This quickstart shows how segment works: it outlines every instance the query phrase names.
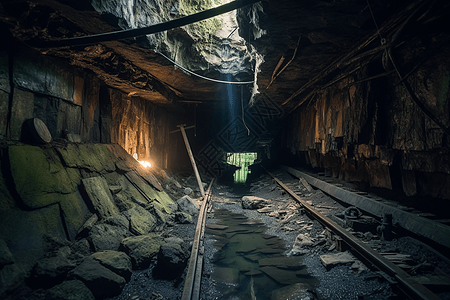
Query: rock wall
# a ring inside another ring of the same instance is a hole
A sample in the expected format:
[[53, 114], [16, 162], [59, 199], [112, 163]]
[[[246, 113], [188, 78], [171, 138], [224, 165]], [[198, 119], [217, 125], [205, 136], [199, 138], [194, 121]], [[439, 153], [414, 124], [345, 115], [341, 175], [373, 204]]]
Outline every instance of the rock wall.
[[6, 49], [0, 50], [0, 140], [32, 142], [24, 121], [34, 118], [39, 118], [45, 123], [54, 140], [70, 138], [78, 142], [111, 143], [118, 143], [131, 154], [137, 153], [140, 159], [149, 159], [161, 166], [166, 166], [168, 160], [165, 149], [168, 145], [169, 130], [177, 128], [171, 121], [176, 118], [164, 108], [155, 105], [148, 101], [138, 97], [129, 96], [117, 90], [109, 88], [98, 78], [91, 74], [70, 66], [56, 59], [42, 55], [33, 50], [19, 45], [8, 52]]
[[[71, 247], [79, 247], [81, 243], [87, 246], [87, 251], [117, 250], [122, 239], [131, 235], [143, 235], [155, 230], [156, 226], [163, 226], [173, 209], [174, 202], [162, 188], [160, 181], [167, 177], [156, 168], [151, 171], [145, 169], [119, 145], [65, 143], [52, 146], [13, 145], [2, 149], [0, 191], [0, 245], [0, 295], [20, 285], [38, 261], [56, 251], [52, 246], [72, 243]], [[120, 218], [121, 230], [111, 225], [111, 218]], [[44, 268], [52, 268], [47, 263]]]
[[[158, 51], [168, 56], [182, 66], [193, 71], [200, 71], [206, 74], [219, 72], [225, 74], [246, 76], [248, 80], [252, 79], [255, 56], [253, 49], [248, 48], [243, 38], [239, 36], [236, 12], [232, 12], [171, 30], [148, 35], [144, 38], [140, 39], [142, 46]], [[118, 25], [123, 29], [140, 28], [169, 21], [197, 13], [232, 1], [229, 0], [179, 0], [163, 1], [157, 0], [115, 1], [93, 0], [92, 5], [96, 11], [104, 15], [113, 16], [117, 19]]]
[[[77, 291], [84, 291], [98, 298], [119, 294], [126, 280], [119, 275], [109, 274], [118, 280], [110, 290], [107, 286], [99, 292], [96, 284], [89, 281], [81, 263], [92, 252], [117, 251], [123, 238], [145, 235], [165, 225], [173, 210], [174, 202], [162, 187], [160, 180], [166, 180], [165, 188], [172, 184], [160, 167], [167, 167], [169, 154], [177, 159], [178, 148], [171, 147], [169, 131], [176, 128], [171, 119], [179, 120], [176, 116], [146, 100], [107, 87], [98, 77], [20, 45], [12, 45], [6, 49], [0, 47], [0, 274], [0, 297], [6, 296], [15, 300], [14, 294], [7, 295], [26, 280], [29, 286], [72, 290], [74, 283]], [[28, 121], [37, 117], [45, 123], [53, 139], [51, 143], [44, 144], [36, 142], [36, 136], [29, 130]], [[141, 160], [150, 160], [153, 165], [152, 171], [145, 170], [130, 154], [136, 153]], [[108, 273], [98, 265], [98, 273]], [[79, 299], [93, 299], [84, 296]]]
[[[428, 117], [423, 112], [413, 101], [409, 93], [399, 81], [395, 73], [374, 80], [363, 80], [374, 75], [374, 68], [380, 68], [378, 60], [362, 69], [362, 71], [347, 77], [328, 88], [321, 90], [309, 103], [292, 113], [289, 125], [285, 127], [283, 145], [299, 158], [302, 162], [315, 168], [323, 168], [329, 175], [350, 181], [365, 182], [371, 186], [389, 189], [399, 188], [408, 196], [419, 194], [442, 198], [450, 199], [450, 157], [449, 138], [439, 126]], [[450, 60], [447, 55], [449, 48], [443, 48], [423, 63], [408, 77], [407, 81], [424, 105], [448, 128], [450, 124], [450, 98], [449, 83]], [[410, 49], [396, 55], [405, 57]]]

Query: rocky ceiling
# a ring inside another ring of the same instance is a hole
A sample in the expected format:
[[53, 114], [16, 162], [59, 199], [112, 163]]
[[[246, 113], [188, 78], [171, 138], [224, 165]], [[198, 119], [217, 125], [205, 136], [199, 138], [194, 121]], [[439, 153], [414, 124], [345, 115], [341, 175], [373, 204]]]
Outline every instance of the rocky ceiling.
[[[231, 41], [235, 46], [250, 49], [250, 44], [263, 56], [264, 61], [257, 76], [257, 82], [260, 92], [286, 108], [293, 109], [312, 98], [320, 90], [347, 75], [356, 72], [375, 58], [382, 60], [383, 50], [425, 38], [434, 41], [439, 32], [430, 37], [426, 31], [431, 27], [444, 31], [442, 24], [447, 18], [449, 4], [444, 1], [338, 0], [267, 0], [261, 2], [263, 10], [240, 9], [237, 13], [240, 35], [246, 41], [242, 42]], [[41, 53], [62, 58], [77, 66], [93, 71], [108, 85], [129, 94], [162, 104], [174, 105], [184, 102], [194, 102], [205, 103], [226, 100], [226, 95], [217, 92], [220, 84], [189, 75], [178, 68], [152, 49], [145, 37], [124, 40], [104, 42], [96, 44], [46, 49], [37, 48]], [[35, 45], [37, 41], [54, 40], [121, 30], [126, 26], [121, 18], [109, 13], [101, 14], [92, 8], [91, 1], [47, 0], [33, 1], [5, 0], [0, 3], [0, 22], [16, 38], [28, 45]], [[176, 37], [180, 48], [190, 52], [184, 55], [184, 63], [195, 72], [218, 79], [226, 78], [216, 69], [209, 69], [209, 62], [191, 49], [195, 38], [186, 33], [186, 27], [170, 30], [170, 37]], [[256, 61], [247, 59], [251, 67], [233, 78], [233, 80], [252, 80]], [[172, 11], [177, 7], [176, 0], [168, 1], [146, 0], [161, 6], [167, 3], [166, 11]], [[265, 33], [260, 37], [255, 34], [255, 25], [260, 25], [259, 32]], [[260, 24], [254, 24], [255, 16]], [[134, 0], [137, 4], [145, 0]], [[168, 55], [175, 56], [169, 49]], [[122, 1], [116, 0], [113, 5]]]

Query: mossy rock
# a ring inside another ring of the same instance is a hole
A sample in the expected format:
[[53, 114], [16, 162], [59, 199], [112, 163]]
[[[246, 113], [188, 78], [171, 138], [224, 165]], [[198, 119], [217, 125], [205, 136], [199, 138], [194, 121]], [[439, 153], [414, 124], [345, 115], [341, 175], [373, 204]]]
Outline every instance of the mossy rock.
[[85, 221], [87, 221], [89, 214], [89, 210], [84, 201], [78, 193], [71, 193], [73, 194], [61, 195], [60, 205], [62, 210], [65, 222], [66, 227], [70, 238], [70, 240], [74, 240], [76, 236], [78, 231], [83, 225]]
[[[168, 214], [171, 214], [172, 212], [171, 205], [174, 205], [175, 203], [165, 191], [160, 192], [156, 191], [155, 192], [157, 195], [155, 199], [161, 206], [161, 210]], [[154, 202], [153, 204], [156, 206]]]
[[79, 175], [76, 170], [67, 171], [63, 166], [55, 151], [51, 149], [44, 150], [39, 147], [33, 146], [9, 146], [9, 156], [12, 176], [14, 180], [15, 186], [17, 191], [25, 205], [30, 208], [40, 208], [55, 203], [60, 202], [60, 194], [69, 194], [74, 193], [77, 189], [80, 179]]
[[106, 145], [98, 144], [70, 144], [63, 148], [57, 148], [57, 150], [61, 155], [66, 166], [74, 168], [82, 168], [94, 172], [110, 171], [110, 172], [115, 170], [114, 158], [111, 154]]
[[[153, 200], [152, 204], [155, 204], [155, 201], [159, 203], [159, 209], [164, 212], [170, 214], [172, 211], [170, 207], [171, 204], [174, 204], [174, 201], [169, 197], [165, 191], [160, 191], [162, 192], [156, 190], [150, 185], [140, 176], [133, 172], [126, 173], [132, 181], [147, 195], [147, 197]], [[137, 199], [143, 198], [142, 196], [140, 197], [137, 195], [132, 195]], [[135, 188], [130, 186], [131, 191]]]
[[[0, 173], [0, 210], [5, 210], [10, 209], [16, 206], [15, 202], [8, 189], [4, 181], [3, 176], [1, 171]], [[0, 169], [1, 167], [1, 162], [0, 164]]]

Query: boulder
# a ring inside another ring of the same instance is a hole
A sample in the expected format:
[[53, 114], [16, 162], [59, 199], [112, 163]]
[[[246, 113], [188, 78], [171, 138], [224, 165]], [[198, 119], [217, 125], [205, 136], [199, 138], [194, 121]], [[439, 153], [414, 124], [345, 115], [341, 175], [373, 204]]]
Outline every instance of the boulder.
[[130, 257], [123, 252], [114, 251], [106, 250], [101, 252], [97, 252], [91, 255], [90, 257], [100, 262], [100, 264], [110, 270], [126, 279], [127, 282], [130, 281], [132, 273], [132, 265]]
[[98, 218], [97, 214], [93, 214], [82, 226], [79, 230], [77, 234], [77, 237], [85, 237], [87, 236], [89, 232], [98, 220]]
[[92, 229], [89, 233], [89, 239], [93, 247], [94, 251], [99, 252], [97, 251], [110, 250], [118, 250], [121, 241], [128, 235], [128, 231], [125, 228], [118, 226], [111, 225], [103, 223], [94, 225]]
[[130, 221], [127, 218], [127, 217], [122, 214], [117, 214], [117, 215], [110, 217], [104, 221], [106, 222], [104, 223], [109, 224], [115, 226], [125, 228], [123, 229], [129, 230], [130, 225]]
[[181, 198], [177, 200], [177, 205], [178, 203], [179, 210], [191, 215], [193, 215], [198, 214], [200, 207], [197, 203], [195, 203], [197, 202], [187, 195], [186, 195]]
[[88, 300], [95, 300], [94, 296], [87, 286], [80, 280], [69, 280], [55, 286], [48, 290], [45, 296], [45, 299], [50, 300], [81, 300], [79, 299]]
[[130, 226], [130, 231], [134, 234], [139, 235], [143, 235], [148, 233], [155, 229], [157, 222], [156, 218], [149, 212], [140, 206], [136, 206], [128, 210], [123, 213], [125, 217], [129, 220]]
[[152, 233], [150, 234], [125, 238], [121, 243], [120, 249], [127, 253], [131, 260], [133, 269], [145, 269], [149, 267], [152, 259], [156, 257], [159, 252], [161, 243], [164, 241], [158, 234]]
[[6, 265], [13, 264], [15, 261], [13, 256], [8, 247], [6, 243], [3, 239], [0, 239], [0, 269], [1, 269]]
[[299, 234], [296, 238], [292, 249], [288, 254], [288, 256], [302, 255], [303, 254], [308, 253], [310, 248], [314, 245], [314, 243], [311, 238], [303, 234]]
[[179, 224], [186, 224], [193, 223], [193, 219], [192, 216], [184, 212], [176, 212], [174, 215], [174, 221]]
[[67, 245], [59, 250], [56, 256], [40, 259], [33, 268], [30, 275], [28, 279], [28, 284], [33, 287], [42, 287], [47, 288], [63, 282], [66, 276], [69, 271], [76, 267], [76, 263], [69, 259], [71, 252], [70, 248]]
[[101, 263], [91, 257], [90, 256], [68, 274], [69, 279], [76, 279], [80, 280], [89, 288], [96, 299], [102, 299], [115, 296], [120, 294], [125, 285], [126, 281], [123, 277], [115, 273], [109, 269], [101, 265]]
[[193, 190], [191, 188], [187, 187], [185, 188], [184, 189], [184, 193], [185, 195], [189, 195], [192, 194]]
[[320, 259], [323, 265], [328, 269], [329, 269], [337, 265], [355, 263], [356, 259], [350, 252], [346, 251], [345, 252], [341, 252], [330, 254], [320, 255]]
[[157, 260], [157, 264], [154, 270], [154, 275], [159, 278], [168, 279], [173, 279], [177, 278], [181, 275], [185, 268], [187, 264], [189, 257], [188, 245], [180, 238], [172, 237], [168, 237], [170, 238], [165, 238], [161, 245], [158, 255]]
[[241, 201], [242, 208], [247, 209], [260, 209], [268, 205], [269, 201], [265, 199], [259, 197], [253, 196], [243, 196], [242, 199], [242, 203]]
[[109, 217], [113, 216], [119, 213], [119, 211], [115, 204], [108, 186], [106, 180], [101, 177], [92, 177], [90, 178], [86, 178], [82, 180], [83, 185], [93, 207], [101, 219], [105, 219]]

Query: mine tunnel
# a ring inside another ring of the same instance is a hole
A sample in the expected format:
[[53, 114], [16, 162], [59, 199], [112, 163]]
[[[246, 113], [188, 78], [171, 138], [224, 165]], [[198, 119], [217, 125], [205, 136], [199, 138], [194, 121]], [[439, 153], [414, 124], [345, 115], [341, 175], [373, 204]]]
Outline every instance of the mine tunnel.
[[78, 299], [207, 299], [450, 299], [450, 60], [449, 1], [335, 0], [130, 0], [1, 0], [0, 13], [0, 299]]

